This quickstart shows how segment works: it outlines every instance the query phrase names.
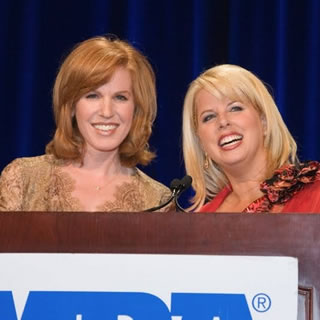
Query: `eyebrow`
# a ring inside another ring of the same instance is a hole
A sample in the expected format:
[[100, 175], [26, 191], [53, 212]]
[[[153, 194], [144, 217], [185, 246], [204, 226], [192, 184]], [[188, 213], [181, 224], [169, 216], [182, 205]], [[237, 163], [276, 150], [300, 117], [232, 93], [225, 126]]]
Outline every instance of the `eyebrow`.
[[205, 113], [207, 112], [211, 112], [214, 110], [210, 109], [207, 109], [203, 111], [199, 114], [199, 118], [200, 117]]
[[[132, 89], [124, 89], [122, 90], [116, 91], [112, 94], [127, 94], [132, 95], [133, 92]], [[92, 92], [101, 94], [101, 90], [100, 92], [99, 88], [95, 89], [94, 89], [88, 92], [88, 93], [92, 93]]]
[[[213, 111], [212, 108], [210, 109], [206, 109], [199, 114], [200, 118], [204, 113]], [[241, 103], [243, 102], [235, 100], [230, 102], [227, 104], [227, 107], [235, 103], [239, 103], [243, 104]]]
[[118, 90], [120, 91], [116, 91], [116, 93], [130, 93], [133, 91], [131, 90]]

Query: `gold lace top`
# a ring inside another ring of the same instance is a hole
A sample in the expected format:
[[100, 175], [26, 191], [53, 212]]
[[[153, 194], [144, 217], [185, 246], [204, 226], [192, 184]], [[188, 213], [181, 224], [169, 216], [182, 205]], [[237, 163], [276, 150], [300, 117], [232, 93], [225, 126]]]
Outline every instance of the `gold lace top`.
[[[0, 178], [0, 211], [84, 211], [79, 200], [71, 195], [75, 187], [75, 181], [67, 173], [62, 171], [63, 160], [57, 160], [53, 155], [42, 155], [42, 156], [26, 158], [19, 158], [10, 163], [3, 171]], [[135, 167], [135, 173], [132, 177], [132, 182], [126, 182], [117, 187], [114, 201], [105, 202], [102, 206], [98, 207], [96, 211], [142, 211], [149, 208], [157, 206], [161, 203], [165, 202], [170, 196], [171, 192], [167, 187], [149, 177], [140, 170]], [[167, 208], [163, 210], [168, 210], [171, 208]]]

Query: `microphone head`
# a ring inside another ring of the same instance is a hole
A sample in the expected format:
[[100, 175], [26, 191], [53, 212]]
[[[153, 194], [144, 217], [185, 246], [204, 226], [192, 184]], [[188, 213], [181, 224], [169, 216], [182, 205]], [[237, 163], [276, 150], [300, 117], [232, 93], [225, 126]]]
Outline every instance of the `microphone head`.
[[170, 184], [170, 189], [173, 190], [180, 188], [181, 182], [179, 179], [176, 178], [172, 180]]
[[191, 186], [192, 182], [192, 177], [188, 175], [185, 175], [180, 181], [182, 189], [182, 191], [186, 190], [187, 189]]
[[173, 179], [170, 184], [170, 188], [173, 193], [175, 196], [179, 196], [180, 194], [191, 186], [192, 180], [191, 176], [187, 175], [180, 180], [181, 179]]

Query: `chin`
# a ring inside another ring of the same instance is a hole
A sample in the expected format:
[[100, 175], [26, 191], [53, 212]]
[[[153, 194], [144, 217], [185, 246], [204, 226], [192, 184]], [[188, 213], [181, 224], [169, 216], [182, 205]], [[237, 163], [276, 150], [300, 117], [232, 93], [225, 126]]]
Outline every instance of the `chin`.
[[222, 168], [235, 168], [233, 167], [239, 165], [244, 164], [244, 159], [233, 159], [229, 161], [226, 161], [222, 162], [218, 165]]

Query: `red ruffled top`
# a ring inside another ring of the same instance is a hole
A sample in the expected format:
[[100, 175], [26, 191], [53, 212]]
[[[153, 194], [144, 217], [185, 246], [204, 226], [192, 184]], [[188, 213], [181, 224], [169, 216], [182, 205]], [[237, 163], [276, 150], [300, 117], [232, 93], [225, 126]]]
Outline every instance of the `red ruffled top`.
[[[261, 183], [260, 188], [264, 195], [250, 204], [250, 205], [242, 211], [255, 213], [264, 212], [270, 212], [275, 205], [283, 206], [282, 212], [303, 212], [310, 213], [315, 212], [320, 213], [320, 163], [314, 161], [310, 161], [296, 165], [287, 165], [275, 171], [275, 173], [273, 177]], [[215, 212], [224, 200], [232, 190], [231, 186], [227, 186], [211, 201], [205, 205], [200, 210], [200, 212]]]

